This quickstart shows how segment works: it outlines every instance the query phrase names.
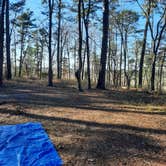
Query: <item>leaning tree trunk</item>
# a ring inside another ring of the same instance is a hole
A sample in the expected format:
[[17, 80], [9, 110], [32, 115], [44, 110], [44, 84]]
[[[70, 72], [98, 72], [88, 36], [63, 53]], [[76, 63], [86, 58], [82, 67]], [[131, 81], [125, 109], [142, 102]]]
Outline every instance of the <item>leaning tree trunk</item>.
[[2, 86], [3, 82], [3, 54], [4, 48], [3, 50], [4, 46], [3, 43], [4, 45], [4, 12], [5, 4], [5, 0], [2, 0], [0, 4], [1, 11], [0, 12], [0, 86]]
[[103, 30], [102, 45], [101, 52], [100, 67], [99, 75], [98, 79], [97, 88], [100, 89], [105, 89], [105, 81], [106, 69], [106, 65], [108, 44], [108, 38], [109, 22], [109, 0], [104, 0], [103, 3], [104, 8], [103, 17]]
[[7, 73], [6, 77], [9, 81], [12, 77], [11, 70], [11, 65], [10, 50], [10, 35], [9, 31], [10, 27], [9, 18], [9, 0], [6, 0], [6, 53], [7, 67]]
[[84, 74], [85, 70], [85, 66], [84, 68], [85, 64], [86, 52], [87, 47], [86, 49], [86, 46], [85, 46], [82, 59], [82, 80], [84, 80], [84, 76], [85, 72]]

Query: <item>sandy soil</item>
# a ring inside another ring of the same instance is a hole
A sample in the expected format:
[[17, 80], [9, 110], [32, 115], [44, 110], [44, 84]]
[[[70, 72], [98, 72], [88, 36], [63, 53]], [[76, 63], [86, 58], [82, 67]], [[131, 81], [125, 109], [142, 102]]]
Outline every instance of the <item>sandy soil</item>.
[[91, 90], [80, 93], [73, 87], [64, 83], [55, 83], [55, 87], [47, 87], [42, 83], [36, 83], [33, 81], [14, 81], [8, 82], [0, 90], [0, 125], [13, 124], [28, 122], [41, 122], [46, 130], [64, 162], [64, 165], [73, 166], [121, 166], [125, 165], [130, 166], [166, 166], [166, 95], [156, 95], [144, 92], [120, 90], [106, 90], [108, 91]]

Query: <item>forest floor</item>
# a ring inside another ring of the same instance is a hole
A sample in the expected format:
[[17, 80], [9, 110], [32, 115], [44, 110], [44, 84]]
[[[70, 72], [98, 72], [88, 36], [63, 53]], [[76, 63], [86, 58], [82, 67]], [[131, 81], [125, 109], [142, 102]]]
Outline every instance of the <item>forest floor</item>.
[[36, 82], [32, 80], [26, 81], [16, 81], [6, 82], [4, 86], [0, 90], [0, 125], [13, 124], [28, 122], [41, 122], [64, 162], [64, 165], [71, 166], [121, 166], [125, 165], [130, 166], [166, 166], [166, 95], [160, 95], [137, 91], [135, 90], [107, 90], [103, 91], [99, 90], [86, 90], [80, 94], [71, 84], [56, 82], [54, 87], [47, 87], [41, 82]]

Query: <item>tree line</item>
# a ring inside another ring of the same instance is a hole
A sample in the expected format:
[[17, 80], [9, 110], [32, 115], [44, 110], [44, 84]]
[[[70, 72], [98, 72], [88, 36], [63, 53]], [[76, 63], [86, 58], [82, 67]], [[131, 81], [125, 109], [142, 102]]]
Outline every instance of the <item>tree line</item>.
[[[62, 0], [41, 0], [42, 10], [37, 18], [32, 10], [26, 8], [26, 0], [20, 0], [16, 2], [9, 0], [0, 0], [0, 85], [2, 86], [4, 77], [9, 80], [16, 77], [28, 77], [48, 78], [48, 85], [53, 86], [53, 78], [72, 80], [76, 78], [79, 91], [83, 91], [82, 83], [86, 82], [88, 90], [94, 85], [99, 89], [105, 89], [108, 87], [118, 88], [123, 87], [147, 88], [153, 91], [156, 90], [161, 91], [165, 86], [165, 76], [166, 66], [165, 62], [166, 56], [166, 5], [164, 1], [152, 0], [133, 0], [129, 1], [107, 0], [74, 0], [70, 1]], [[122, 6], [129, 5], [132, 9], [129, 9]], [[137, 7], [134, 11], [132, 8], [133, 5]]]

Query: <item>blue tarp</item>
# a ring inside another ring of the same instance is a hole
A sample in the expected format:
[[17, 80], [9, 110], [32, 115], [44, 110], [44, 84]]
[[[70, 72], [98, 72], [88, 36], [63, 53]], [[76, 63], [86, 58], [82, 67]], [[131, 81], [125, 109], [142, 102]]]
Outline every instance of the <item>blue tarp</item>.
[[11, 125], [4, 126], [0, 126], [0, 166], [60, 166], [62, 165], [62, 161], [55, 149], [48, 136], [44, 129], [40, 123], [27, 123], [23, 124]]

